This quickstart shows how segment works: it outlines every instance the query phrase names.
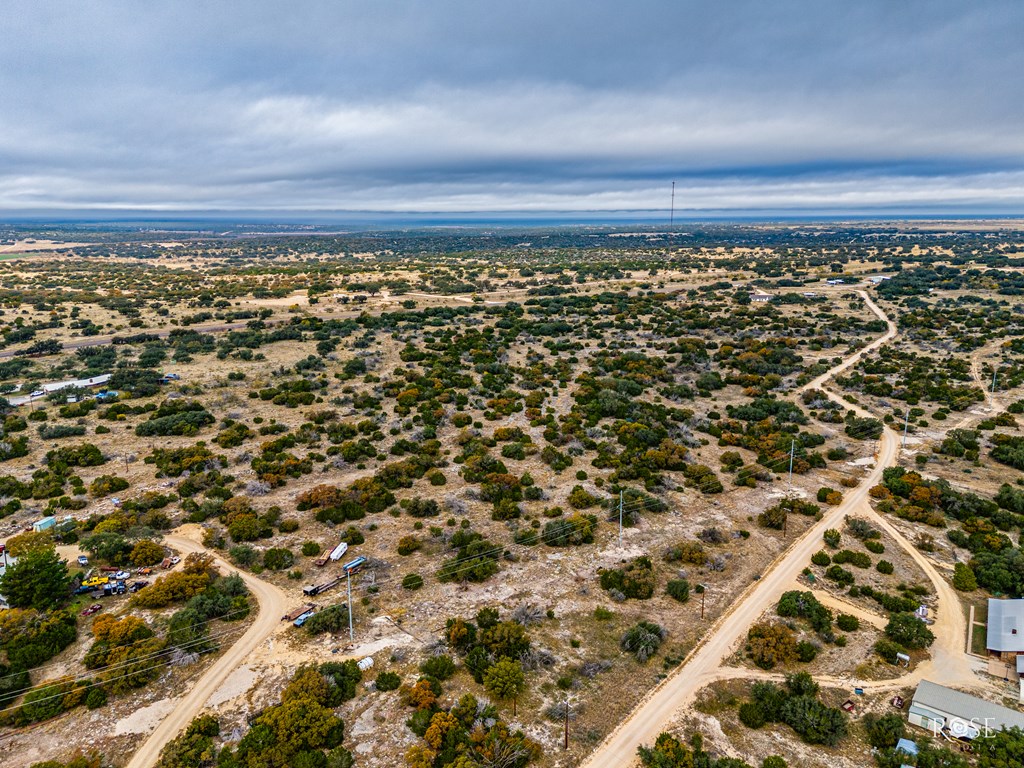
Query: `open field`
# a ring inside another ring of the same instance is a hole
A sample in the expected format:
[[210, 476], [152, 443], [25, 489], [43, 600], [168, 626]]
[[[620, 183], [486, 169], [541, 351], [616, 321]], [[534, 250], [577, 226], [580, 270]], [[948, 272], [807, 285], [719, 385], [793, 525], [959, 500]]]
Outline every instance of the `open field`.
[[[805, 671], [821, 682], [823, 705], [835, 708], [861, 683], [880, 713], [887, 695], [926, 678], [995, 698], [999, 694], [966, 651], [966, 616], [951, 579], [957, 566], [966, 601], [1024, 593], [1016, 568], [1024, 510], [1020, 457], [1024, 337], [1014, 235], [977, 227], [944, 239], [914, 225], [896, 235], [855, 227], [694, 227], [686, 242], [636, 230], [238, 237], [73, 241], [44, 254], [22, 254], [0, 274], [0, 388], [4, 413], [0, 458], [0, 530], [18, 559], [56, 544], [53, 567], [68, 558], [70, 584], [24, 597], [0, 618], [9, 685], [0, 680], [0, 753], [12, 767], [97, 751], [113, 764], [144, 768], [184, 747], [193, 718], [212, 712], [219, 730], [200, 736], [230, 764], [248, 754], [264, 726], [277, 734], [258, 749], [354, 757], [360, 768], [442, 759], [431, 734], [472, 693], [481, 716], [448, 727], [464, 754], [485, 765], [479, 742], [517, 753], [520, 766], [626, 765], [662, 732], [703, 732], [708, 746], [753, 763], [774, 752], [793, 763], [850, 765], [865, 742], [859, 712], [834, 748], [806, 744], [785, 724], [754, 732], [736, 718], [751, 683]], [[310, 665], [327, 665], [324, 724], [345, 721], [344, 744], [324, 739], [300, 749], [274, 729], [288, 705], [289, 680]], [[931, 641], [910, 649], [910, 671], [886, 661], [890, 619], [921, 604], [929, 609]], [[102, 566], [150, 583], [136, 593], [65, 595]], [[17, 662], [44, 616], [75, 627], [48, 656]], [[829, 614], [828, 623], [780, 614], [779, 599], [792, 590], [811, 594]], [[749, 647], [766, 625], [794, 649], [769, 668]], [[46, 383], [109, 375], [100, 387], [44, 392]], [[279, 617], [308, 602], [316, 618], [300, 629]], [[494, 682], [504, 663], [522, 676], [513, 693]], [[340, 561], [316, 564], [342, 540], [349, 548]], [[19, 535], [47, 515], [56, 518], [43, 534]], [[840, 613], [857, 619], [854, 631], [835, 629]], [[374, 664], [361, 672], [343, 664], [367, 658]], [[303, 587], [337, 581], [312, 597]], [[365, 557], [348, 580], [342, 566]], [[571, 739], [562, 749], [567, 705]]]

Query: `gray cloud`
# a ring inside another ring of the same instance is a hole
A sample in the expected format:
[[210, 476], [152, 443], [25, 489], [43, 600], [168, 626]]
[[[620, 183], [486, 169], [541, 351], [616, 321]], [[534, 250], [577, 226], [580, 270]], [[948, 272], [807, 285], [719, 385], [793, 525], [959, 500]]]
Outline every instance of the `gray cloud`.
[[95, 208], [262, 210], [564, 210], [664, 208], [668, 180], [678, 180], [677, 203], [684, 209], [872, 210], [877, 209], [1020, 211], [1024, 206], [1024, 101], [1022, 93], [1024, 6], [1016, 2], [793, 2], [520, 1], [514, 4], [444, 0], [315, 1], [181, 0], [160, 5], [122, 0], [7, 1], [0, 10], [0, 31], [9, 43], [0, 48], [0, 210]]

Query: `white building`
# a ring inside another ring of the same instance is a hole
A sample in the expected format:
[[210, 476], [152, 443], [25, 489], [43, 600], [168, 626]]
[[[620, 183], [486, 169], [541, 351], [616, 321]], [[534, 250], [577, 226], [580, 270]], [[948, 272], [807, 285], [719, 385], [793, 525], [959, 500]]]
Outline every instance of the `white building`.
[[946, 735], [959, 738], [974, 738], [985, 733], [986, 729], [995, 731], [1016, 727], [1024, 729], [1024, 713], [1001, 706], [979, 698], [922, 679], [916, 690], [908, 714], [908, 720], [912, 724], [925, 729], [936, 736]]
[[1024, 701], [1024, 599], [989, 599], [986, 643], [989, 659], [988, 670], [993, 676], [1020, 682], [1021, 701]]

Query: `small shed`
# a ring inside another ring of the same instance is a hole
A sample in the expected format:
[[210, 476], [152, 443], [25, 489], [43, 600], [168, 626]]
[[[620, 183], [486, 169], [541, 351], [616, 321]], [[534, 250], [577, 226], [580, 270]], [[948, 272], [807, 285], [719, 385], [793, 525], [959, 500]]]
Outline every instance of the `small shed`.
[[918, 753], [918, 748], [916, 742], [905, 738], [900, 738], [895, 748], [895, 752], [903, 752], [909, 755], [916, 756]]
[[56, 518], [53, 516], [48, 516], [37, 521], [32, 524], [33, 531], [37, 532], [46, 531], [56, 526]]

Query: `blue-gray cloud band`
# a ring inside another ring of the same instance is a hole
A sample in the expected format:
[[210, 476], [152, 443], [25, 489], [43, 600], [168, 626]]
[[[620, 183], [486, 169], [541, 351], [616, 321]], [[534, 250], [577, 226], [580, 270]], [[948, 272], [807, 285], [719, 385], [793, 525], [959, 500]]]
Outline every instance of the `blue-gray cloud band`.
[[880, 208], [1016, 211], [1024, 209], [1023, 3], [1015, 2], [693, 2], [523, 1], [513, 4], [443, 0], [290, 2], [177, 0], [161, 5], [124, 0], [7, 1], [0, 13], [0, 168], [0, 210], [90, 209], [193, 210], [606, 210], [664, 208], [668, 180], [676, 180], [680, 209], [866, 210]]

